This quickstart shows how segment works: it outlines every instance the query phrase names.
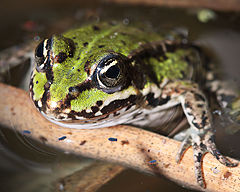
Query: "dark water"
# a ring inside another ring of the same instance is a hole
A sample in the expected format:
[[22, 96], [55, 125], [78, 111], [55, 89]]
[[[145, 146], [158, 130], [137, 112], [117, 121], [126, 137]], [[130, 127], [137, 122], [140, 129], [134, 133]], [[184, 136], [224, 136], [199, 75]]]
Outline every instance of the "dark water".
[[[50, 35], [53, 33], [59, 33], [69, 28], [79, 25], [86, 22], [100, 20], [115, 20], [125, 22], [140, 22], [152, 27], [157, 31], [170, 28], [188, 28], [190, 39], [199, 42], [209, 49], [221, 68], [225, 71], [225, 76], [238, 84], [240, 83], [239, 73], [240, 71], [239, 59], [240, 41], [240, 14], [236, 13], [216, 13], [216, 19], [205, 23], [200, 23], [196, 16], [196, 10], [171, 9], [152, 7], [119, 6], [107, 4], [103, 4], [93, 1], [87, 3], [84, 1], [64, 1], [58, 0], [50, 1], [33, 1], [27, 0], [17, 1], [9, 0], [0, 2], [0, 33], [1, 37], [0, 50], [15, 45], [20, 44], [37, 36], [42, 38]], [[0, 146], [0, 191], [52, 191], [51, 182], [59, 176], [83, 166], [87, 163], [83, 158], [67, 155], [53, 149], [41, 145], [26, 138], [20, 136], [16, 133], [4, 129], [0, 136], [2, 146]], [[190, 191], [180, 187], [165, 179], [145, 175], [132, 170], [128, 170], [121, 174], [105, 186], [100, 189], [101, 192], [114, 191], [121, 191], [156, 192], [161, 190], [166, 191]], [[217, 134], [217, 143], [220, 149], [223, 153], [236, 158], [240, 157], [238, 141], [240, 137], [240, 132], [233, 135], [226, 135], [220, 125]]]

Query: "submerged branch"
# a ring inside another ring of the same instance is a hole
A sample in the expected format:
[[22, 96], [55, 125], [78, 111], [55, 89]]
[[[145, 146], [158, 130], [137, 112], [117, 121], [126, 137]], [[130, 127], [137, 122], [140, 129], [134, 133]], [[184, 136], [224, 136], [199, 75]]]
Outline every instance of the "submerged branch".
[[191, 8], [207, 8], [215, 10], [226, 11], [239, 11], [240, 9], [240, 0], [196, 0], [198, 1], [194, 0], [161, 0], [104, 0], [107, 2], [121, 3], [130, 4], [134, 4], [156, 6], [174, 7]]
[[[24, 91], [4, 84], [0, 84], [0, 123], [7, 128], [13, 129], [27, 136], [45, 144], [58, 148], [66, 152], [70, 152], [75, 154], [93, 158], [100, 159], [121, 164], [145, 172], [157, 175], [163, 175], [170, 179], [188, 187], [201, 190], [196, 181], [194, 174], [193, 153], [191, 148], [186, 152], [180, 164], [177, 164], [175, 158], [180, 142], [167, 138], [155, 133], [129, 126], [118, 126], [106, 128], [87, 130], [81, 130], [65, 128], [53, 124], [45, 119], [35, 108], [30, 100], [29, 95]], [[207, 186], [207, 191], [240, 191], [240, 166], [232, 168], [226, 167], [222, 165], [210, 154], [206, 154], [203, 161], [203, 171]]]

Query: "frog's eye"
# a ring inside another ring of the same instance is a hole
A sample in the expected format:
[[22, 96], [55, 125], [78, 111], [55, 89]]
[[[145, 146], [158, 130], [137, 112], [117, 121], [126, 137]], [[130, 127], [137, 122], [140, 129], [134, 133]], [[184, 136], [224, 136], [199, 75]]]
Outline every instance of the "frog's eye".
[[104, 57], [99, 63], [93, 75], [96, 83], [97, 87], [108, 93], [113, 93], [115, 92], [123, 89], [129, 81], [129, 76], [127, 72], [128, 58], [122, 55], [114, 53], [110, 53], [110, 54]]
[[51, 49], [52, 43], [52, 39], [50, 38], [51, 39], [46, 39], [44, 40], [40, 43], [39, 44], [36, 49], [35, 52], [35, 61], [38, 67], [41, 67], [42, 63], [43, 65], [46, 59], [48, 54], [50, 54], [47, 52]]

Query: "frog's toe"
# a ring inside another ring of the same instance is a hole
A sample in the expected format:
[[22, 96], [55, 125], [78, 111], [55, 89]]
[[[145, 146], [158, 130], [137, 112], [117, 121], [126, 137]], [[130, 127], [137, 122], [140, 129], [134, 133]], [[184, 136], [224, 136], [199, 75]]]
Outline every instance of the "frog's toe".
[[195, 176], [198, 183], [201, 187], [205, 188], [206, 186], [203, 176], [202, 169], [202, 160], [204, 155], [207, 151], [207, 147], [206, 146], [203, 142], [200, 136], [193, 134], [195, 135], [191, 135], [192, 139], [191, 146], [192, 144], [193, 150], [194, 162]]
[[226, 166], [230, 167], [234, 167], [238, 165], [237, 163], [233, 163], [231, 162], [225, 157], [220, 153], [216, 147], [214, 140], [214, 135], [212, 131], [208, 131], [203, 137], [201, 137], [198, 135], [193, 134], [191, 135], [192, 139], [192, 143], [194, 156], [195, 172], [195, 174], [197, 181], [201, 187], [205, 188], [206, 186], [203, 176], [202, 169], [202, 159], [205, 153], [210, 152], [218, 161]]
[[216, 147], [214, 140], [214, 135], [212, 131], [209, 131], [203, 135], [199, 135], [195, 132], [188, 132], [188, 133], [183, 141], [182, 140], [181, 146], [177, 154], [176, 160], [179, 162], [187, 148], [192, 145], [194, 158], [195, 172], [196, 179], [199, 185], [204, 188], [206, 187], [202, 171], [202, 159], [205, 153], [210, 152], [218, 161], [226, 166], [230, 167], [234, 167], [238, 165], [237, 163], [233, 163], [231, 162], [225, 157], [220, 153]]
[[206, 147], [206, 152], [210, 152], [219, 162], [226, 166], [230, 167], [234, 167], [238, 165], [238, 163], [234, 163], [230, 162], [227, 158], [220, 153], [215, 144], [214, 139], [214, 135], [210, 132], [206, 134], [204, 141], [204, 143]]
[[198, 183], [201, 187], [206, 188], [206, 185], [204, 181], [202, 170], [202, 159], [205, 153], [206, 153], [205, 148], [204, 146], [200, 144], [201, 145], [197, 145], [195, 142], [193, 145], [194, 161], [195, 173], [196, 179]]
[[199, 135], [198, 137], [194, 136], [194, 138], [192, 134], [187, 134], [185, 138], [182, 142], [176, 158], [176, 159], [178, 163], [181, 159], [184, 153], [188, 147], [193, 146], [194, 157], [195, 173], [196, 179], [198, 183], [201, 187], [205, 188], [206, 185], [205, 184], [202, 172], [202, 158], [206, 152], [206, 146], [201, 143]]
[[176, 158], [177, 163], [179, 163], [184, 153], [187, 149], [187, 148], [191, 146], [192, 142], [192, 140], [189, 134], [188, 136], [186, 136], [184, 140], [182, 142], [178, 152]]

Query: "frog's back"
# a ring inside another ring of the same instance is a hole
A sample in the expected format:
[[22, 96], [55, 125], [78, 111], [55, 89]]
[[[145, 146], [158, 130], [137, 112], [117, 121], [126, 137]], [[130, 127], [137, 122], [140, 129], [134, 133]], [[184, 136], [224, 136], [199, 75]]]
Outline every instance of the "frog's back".
[[159, 33], [154, 32], [141, 26], [141, 27], [130, 26], [122, 24], [114, 24], [105, 22], [103, 23], [94, 24], [69, 31], [63, 34], [66, 37], [73, 40], [76, 47], [76, 54], [74, 56], [79, 63], [88, 63], [88, 67], [90, 68], [100, 59], [101, 59], [106, 52], [115, 52], [137, 61], [136, 63], [143, 65], [138, 67], [145, 73], [155, 77], [148, 77], [153, 81], [160, 84], [165, 79], [189, 79], [193, 78], [193, 67], [197, 71], [202, 70], [202, 62], [198, 52], [195, 47], [187, 43], [186, 38], [176, 34], [169, 36], [169, 34]]

